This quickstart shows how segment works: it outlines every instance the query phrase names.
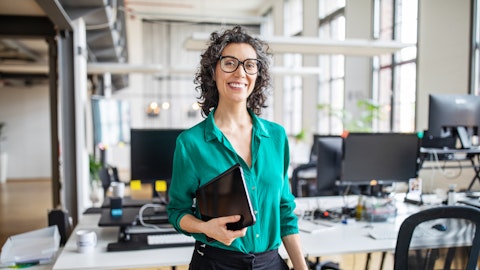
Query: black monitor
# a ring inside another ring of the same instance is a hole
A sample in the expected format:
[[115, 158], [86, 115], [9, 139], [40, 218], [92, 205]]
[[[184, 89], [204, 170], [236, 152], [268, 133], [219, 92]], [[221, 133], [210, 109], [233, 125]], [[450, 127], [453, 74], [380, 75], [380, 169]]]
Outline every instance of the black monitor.
[[340, 178], [342, 156], [343, 138], [339, 136], [317, 136], [315, 144], [317, 149], [317, 171], [316, 194], [317, 196], [332, 195], [338, 195], [338, 189], [336, 183]]
[[408, 182], [408, 179], [417, 177], [419, 144], [419, 139], [416, 133], [350, 133], [344, 140], [343, 152], [343, 157], [341, 173], [341, 184], [350, 186], [367, 185], [371, 185], [374, 179], [377, 186], [388, 185], [397, 182]]
[[[183, 129], [131, 129], [131, 150], [131, 180], [139, 180], [143, 183], [154, 183], [158, 180], [165, 180], [168, 184], [172, 178], [173, 157], [176, 144], [176, 139]], [[154, 188], [154, 196], [157, 195]]]
[[429, 108], [428, 129], [429, 133], [433, 136], [442, 138], [450, 136], [454, 136], [458, 137], [463, 148], [471, 148], [471, 137], [474, 135], [478, 135], [478, 131], [480, 124], [480, 96], [465, 94], [429, 94]]

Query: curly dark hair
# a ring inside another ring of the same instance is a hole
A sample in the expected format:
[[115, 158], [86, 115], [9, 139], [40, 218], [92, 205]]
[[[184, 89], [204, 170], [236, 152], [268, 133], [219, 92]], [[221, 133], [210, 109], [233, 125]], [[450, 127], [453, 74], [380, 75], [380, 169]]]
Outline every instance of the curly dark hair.
[[254, 49], [260, 62], [260, 66], [253, 91], [247, 99], [247, 108], [253, 111], [256, 115], [260, 115], [262, 109], [267, 107], [265, 104], [267, 97], [267, 92], [270, 88], [271, 84], [271, 78], [269, 70], [271, 55], [268, 44], [261, 40], [248, 34], [243, 27], [238, 25], [230, 29], [226, 30], [222, 33], [214, 32], [210, 35], [210, 42], [208, 47], [201, 56], [200, 66], [195, 76], [194, 82], [197, 86], [194, 88], [200, 93], [199, 102], [204, 117], [208, 116], [211, 110], [217, 107], [219, 100], [218, 90], [215, 82], [214, 75], [215, 68], [221, 54], [225, 47], [231, 43], [245, 43], [251, 45]]

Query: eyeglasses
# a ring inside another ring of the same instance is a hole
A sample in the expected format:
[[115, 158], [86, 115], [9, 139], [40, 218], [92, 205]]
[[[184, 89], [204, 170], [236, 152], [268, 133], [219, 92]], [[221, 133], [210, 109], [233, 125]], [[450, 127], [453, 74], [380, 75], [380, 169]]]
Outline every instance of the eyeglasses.
[[242, 65], [244, 70], [247, 74], [252, 75], [256, 74], [259, 70], [261, 62], [257, 59], [251, 59], [253, 58], [245, 59], [243, 62], [236, 58], [232, 56], [220, 56], [220, 66], [223, 71], [227, 73], [231, 73], [235, 72], [238, 68], [241, 63]]

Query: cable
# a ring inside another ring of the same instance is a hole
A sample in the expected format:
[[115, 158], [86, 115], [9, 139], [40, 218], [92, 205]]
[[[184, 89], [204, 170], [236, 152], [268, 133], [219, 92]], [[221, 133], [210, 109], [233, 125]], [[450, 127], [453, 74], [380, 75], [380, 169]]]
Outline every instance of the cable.
[[139, 221], [142, 226], [152, 228], [161, 231], [167, 231], [170, 229], [162, 228], [154, 224], [146, 223], [144, 222], [143, 217], [143, 212], [148, 208], [154, 208], [161, 207], [161, 205], [159, 204], [154, 204], [150, 203], [142, 206], [139, 211], [139, 215], [138, 217]]
[[459, 160], [458, 162], [459, 166], [459, 170], [457, 174], [456, 175], [448, 174], [446, 170], [440, 166], [440, 162], [437, 151], [433, 151], [434, 158], [435, 160], [434, 164], [436, 165], [435, 167], [441, 172], [443, 176], [449, 179], [453, 179], [458, 178], [461, 174], [463, 170], [462, 171], [462, 167]]

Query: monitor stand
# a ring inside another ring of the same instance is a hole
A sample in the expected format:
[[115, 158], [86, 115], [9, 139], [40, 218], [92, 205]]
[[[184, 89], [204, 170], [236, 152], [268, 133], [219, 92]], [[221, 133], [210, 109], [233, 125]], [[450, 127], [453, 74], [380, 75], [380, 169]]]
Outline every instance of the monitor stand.
[[471, 148], [471, 142], [469, 134], [466, 127], [457, 127], [456, 129], [462, 148], [466, 149]]

